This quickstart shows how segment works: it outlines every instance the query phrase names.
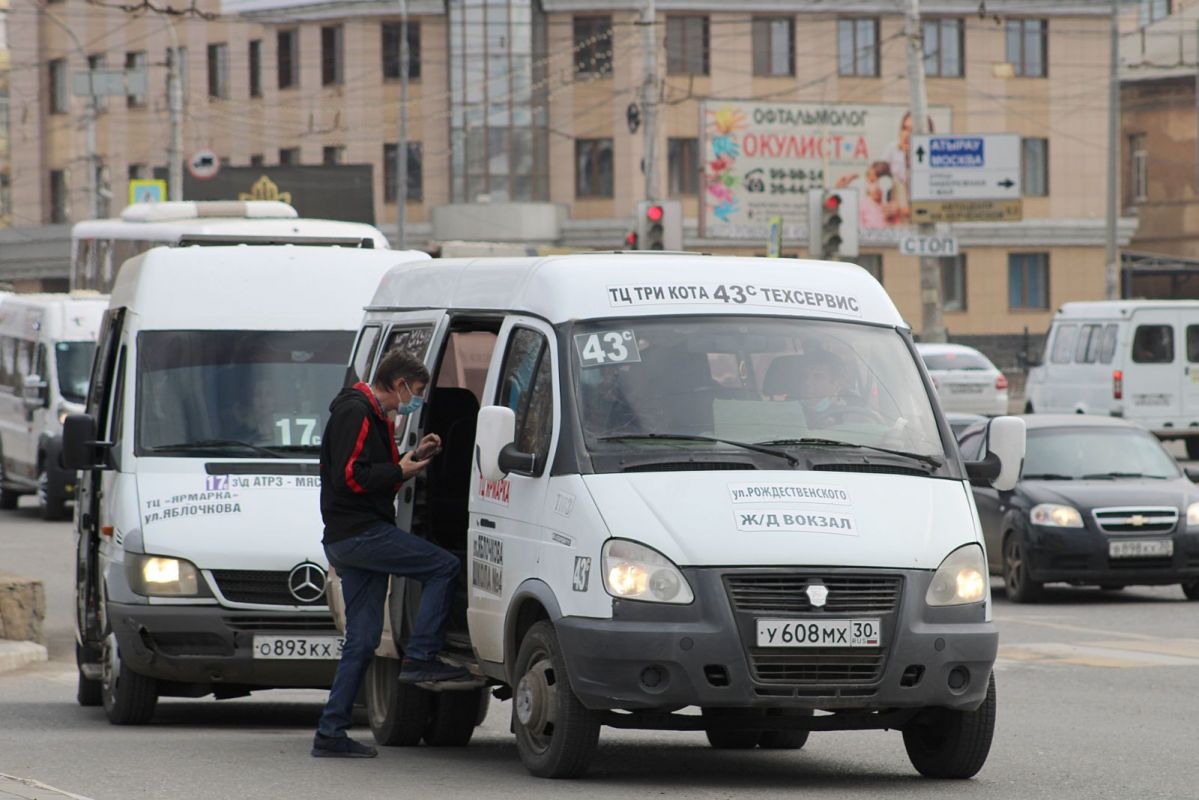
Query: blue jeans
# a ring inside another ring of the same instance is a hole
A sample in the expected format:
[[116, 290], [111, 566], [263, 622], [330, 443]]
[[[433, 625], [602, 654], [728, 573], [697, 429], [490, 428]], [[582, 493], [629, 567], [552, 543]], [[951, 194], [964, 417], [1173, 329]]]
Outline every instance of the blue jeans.
[[353, 704], [381, 637], [389, 579], [393, 575], [416, 579], [424, 585], [413, 631], [404, 654], [411, 659], [431, 660], [442, 647], [460, 565], [457, 557], [440, 547], [388, 523], [381, 523], [346, 539], [325, 545], [326, 556], [340, 578], [345, 608], [345, 641], [328, 700], [317, 728], [321, 736], [342, 737], [351, 723]]

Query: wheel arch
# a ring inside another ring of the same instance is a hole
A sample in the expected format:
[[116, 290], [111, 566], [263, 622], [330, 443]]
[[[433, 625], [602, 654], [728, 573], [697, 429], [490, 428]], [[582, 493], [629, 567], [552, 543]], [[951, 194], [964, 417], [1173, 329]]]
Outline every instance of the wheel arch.
[[520, 643], [527, 631], [537, 622], [543, 619], [554, 622], [563, 616], [558, 602], [551, 588], [540, 579], [528, 579], [518, 586], [512, 596], [505, 620], [504, 637], [504, 668], [510, 685], [514, 682], [514, 671]]

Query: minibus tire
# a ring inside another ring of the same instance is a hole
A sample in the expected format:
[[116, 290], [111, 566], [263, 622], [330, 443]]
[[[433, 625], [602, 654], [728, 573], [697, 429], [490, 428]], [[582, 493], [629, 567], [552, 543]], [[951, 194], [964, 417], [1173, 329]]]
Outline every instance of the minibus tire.
[[87, 678], [82, 671], [82, 648], [77, 642], [75, 648], [78, 678], [77, 687], [77, 703], [83, 707], [96, 707], [103, 705], [103, 681]]
[[420, 743], [430, 716], [431, 693], [412, 684], [400, 684], [398, 680], [400, 660], [376, 655], [368, 667], [364, 688], [368, 721], [376, 742], [382, 746], [414, 747]]
[[1182, 583], [1181, 586], [1185, 596], [1188, 600], [1199, 600], [1199, 579], [1198, 579]]
[[[761, 749], [797, 750], [803, 748], [809, 737], [811, 731], [795, 729], [762, 731], [758, 744]], [[767, 710], [767, 716], [812, 716], [812, 712], [808, 710], [793, 711], [780, 709]]]
[[38, 477], [38, 502], [41, 519], [45, 521], [60, 521], [66, 518], [66, 499], [61, 492], [54, 492], [48, 472], [44, 467]]
[[[758, 745], [765, 732], [760, 730], [747, 729], [729, 729], [711, 728], [705, 730], [705, 734], [711, 747], [718, 749], [740, 750], [751, 749]], [[705, 707], [701, 709], [703, 717], [714, 719], [730, 716], [742, 716], [746, 714], [745, 709], [735, 709], [719, 707], [713, 708]]]
[[0, 451], [0, 510], [15, 510], [18, 506], [20, 494], [10, 489], [4, 488], [5, 477], [6, 478], [2, 460], [2, 451]]
[[[577, 698], [570, 687], [566, 664], [552, 623], [542, 619], [532, 626], [521, 641], [514, 671], [518, 679], [513, 700], [512, 723], [519, 755], [527, 770], [534, 776], [548, 778], [573, 778], [582, 776], [587, 770], [595, 754], [598, 744], [600, 725], [597, 719]], [[554, 693], [556, 702], [538, 708], [552, 707], [557, 711], [547, 743], [542, 733], [532, 733], [519, 717], [518, 705], [522, 703], [522, 692], [531, 691], [533, 684]]]
[[1003, 577], [1008, 601], [1014, 603], [1028, 603], [1038, 601], [1043, 593], [1043, 584], [1035, 581], [1029, 577], [1026, 558], [1019, 534], [1011, 531], [1003, 542]]
[[903, 729], [904, 744], [911, 762], [918, 772], [925, 777], [943, 779], [967, 779], [975, 776], [986, 762], [993, 738], [996, 714], [996, 694], [993, 673], [989, 680], [986, 697], [982, 705], [974, 711], [958, 711], [942, 708], [926, 709]]
[[468, 745], [473, 735], [480, 712], [480, 705], [486, 702], [487, 688], [459, 691], [448, 690], [436, 693], [432, 701], [432, 709], [423, 736], [425, 745], [439, 747], [462, 747]]
[[103, 705], [109, 722], [115, 725], [145, 725], [151, 720], [158, 700], [157, 684], [154, 679], [138, 674], [125, 665], [120, 658], [114, 634], [110, 634], [105, 646], [105, 665], [102, 686]]

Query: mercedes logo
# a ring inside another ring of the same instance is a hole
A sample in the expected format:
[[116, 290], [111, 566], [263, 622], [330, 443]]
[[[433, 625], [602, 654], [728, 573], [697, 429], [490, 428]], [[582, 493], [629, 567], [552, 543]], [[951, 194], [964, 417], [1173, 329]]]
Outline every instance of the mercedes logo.
[[295, 567], [288, 576], [288, 588], [293, 597], [301, 603], [310, 604], [319, 600], [325, 595], [326, 576], [323, 568], [313, 563], [305, 562]]
[[813, 607], [820, 608], [825, 605], [828, 595], [828, 591], [827, 587], [821, 584], [811, 584], [806, 588], [805, 593]]

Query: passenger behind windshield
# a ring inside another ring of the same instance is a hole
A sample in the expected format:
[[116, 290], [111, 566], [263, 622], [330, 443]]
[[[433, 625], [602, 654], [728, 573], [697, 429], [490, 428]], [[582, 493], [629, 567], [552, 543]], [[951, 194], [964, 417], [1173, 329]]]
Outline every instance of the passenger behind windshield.
[[819, 438], [940, 456], [944, 453], [929, 398], [907, 344], [895, 330], [856, 324], [762, 318], [692, 317], [619, 320], [575, 326], [573, 335], [576, 389], [584, 433], [590, 449], [621, 445], [600, 441], [614, 437], [705, 436], [750, 443], [781, 442], [807, 438]]

